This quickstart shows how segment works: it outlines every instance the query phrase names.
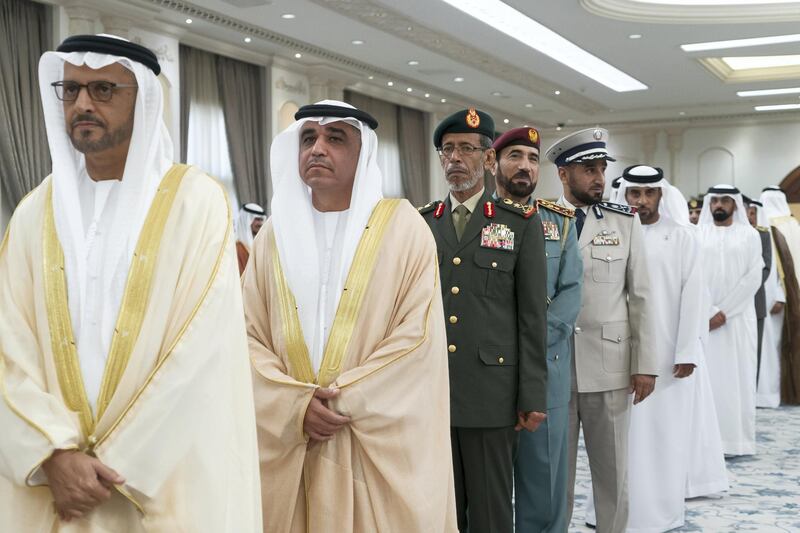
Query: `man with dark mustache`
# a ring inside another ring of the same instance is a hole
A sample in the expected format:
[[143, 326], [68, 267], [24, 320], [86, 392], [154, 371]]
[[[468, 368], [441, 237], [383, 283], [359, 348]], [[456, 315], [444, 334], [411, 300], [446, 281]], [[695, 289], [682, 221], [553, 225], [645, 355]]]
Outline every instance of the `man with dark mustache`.
[[484, 188], [484, 172], [493, 168], [496, 153], [492, 147], [494, 124], [491, 116], [472, 107], [455, 113], [438, 125], [433, 138], [450, 192], [446, 200], [430, 203], [419, 210], [436, 238], [446, 321], [450, 376], [451, 436], [458, 524], [459, 531], [510, 533], [513, 529], [513, 461], [520, 431], [536, 431], [547, 411], [546, 314], [547, 302], [544, 240], [536, 208], [508, 199], [494, 199]]
[[754, 298], [761, 284], [764, 263], [760, 238], [757, 231], [750, 225], [740, 191], [731, 185], [715, 185], [708, 190], [698, 226], [701, 230], [705, 280], [710, 298], [708, 339], [706, 357], [720, 428], [723, 450], [726, 455], [752, 455], [756, 453], [755, 436], [757, 353], [757, 328]]
[[625, 531], [628, 519], [627, 463], [628, 459], [628, 434], [632, 393], [634, 405], [644, 400], [654, 389], [658, 366], [655, 354], [648, 348], [652, 341], [651, 308], [646, 305], [650, 292], [650, 282], [643, 247], [643, 231], [635, 208], [602, 201], [607, 161], [614, 161], [607, 149], [608, 132], [600, 128], [588, 128], [563, 138], [549, 148], [545, 156], [557, 166], [564, 193], [557, 203], [575, 210], [578, 241], [584, 268], [583, 303], [574, 331], [574, 349], [571, 396], [569, 410], [570, 481], [568, 485], [569, 509], [574, 501], [574, 484], [579, 430], [582, 425], [592, 476], [598, 531], [609, 533]]
[[0, 251], [0, 423], [0, 456], [14, 460], [0, 460], [0, 530], [31, 533], [109, 531], [189, 531], [201, 533], [261, 533], [258, 458], [251, 379], [229, 204], [222, 186], [198, 168], [173, 163], [173, 147], [162, 118], [163, 96], [157, 55], [143, 46], [109, 35], [70, 36], [54, 51], [45, 52], [39, 63], [39, 78], [53, 172], [17, 206]]
[[542, 220], [547, 264], [548, 325], [547, 340], [548, 389], [547, 416], [536, 432], [522, 432], [515, 462], [515, 530], [520, 533], [541, 532], [563, 532], [568, 528], [567, 491], [568, 465], [568, 407], [570, 392], [572, 333], [581, 303], [581, 289], [583, 281], [583, 266], [578, 250], [573, 210], [532, 196], [538, 182], [540, 162], [540, 136], [537, 129], [524, 127], [510, 130], [496, 139], [493, 146], [497, 154], [496, 177], [496, 198], [507, 198], [523, 205], [535, 205]]

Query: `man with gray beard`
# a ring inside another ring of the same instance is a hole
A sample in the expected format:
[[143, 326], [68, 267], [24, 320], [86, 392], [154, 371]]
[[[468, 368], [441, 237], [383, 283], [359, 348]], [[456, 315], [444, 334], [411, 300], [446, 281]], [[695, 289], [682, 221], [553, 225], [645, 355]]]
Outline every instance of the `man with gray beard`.
[[509, 199], [494, 199], [484, 188], [484, 172], [492, 168], [496, 158], [492, 143], [494, 124], [489, 114], [470, 108], [458, 112], [445, 119], [435, 130], [434, 141], [450, 192], [444, 201], [433, 202], [419, 209], [436, 239], [447, 330], [450, 378], [451, 434], [458, 526], [459, 530], [509, 532], [513, 531], [513, 463], [520, 430], [534, 431], [545, 418], [547, 406], [547, 365], [546, 358], [547, 302], [545, 253], [542, 223], [535, 207], [521, 204]]

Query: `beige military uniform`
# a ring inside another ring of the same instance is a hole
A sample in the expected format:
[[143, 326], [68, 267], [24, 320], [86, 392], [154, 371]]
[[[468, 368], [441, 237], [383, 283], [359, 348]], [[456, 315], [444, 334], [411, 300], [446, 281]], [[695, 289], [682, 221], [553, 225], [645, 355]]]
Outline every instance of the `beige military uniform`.
[[[578, 243], [584, 266], [584, 286], [582, 307], [575, 326], [572, 395], [570, 402], [570, 504], [574, 498], [574, 483], [579, 427], [582, 423], [592, 476], [598, 531], [604, 533], [625, 531], [628, 515], [627, 478], [627, 448], [629, 417], [632, 399], [628, 391], [632, 374], [657, 375], [657, 364], [654, 351], [650, 350], [652, 339], [651, 312], [647, 305], [650, 284], [643, 248], [643, 232], [638, 218], [628, 206], [604, 203], [589, 207]], [[572, 208], [562, 197], [560, 203]]]

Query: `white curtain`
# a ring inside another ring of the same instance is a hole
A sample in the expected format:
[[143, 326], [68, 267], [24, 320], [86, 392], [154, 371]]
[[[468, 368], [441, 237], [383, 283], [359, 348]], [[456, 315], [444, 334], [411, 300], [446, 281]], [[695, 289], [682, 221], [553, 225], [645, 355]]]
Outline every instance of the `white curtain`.
[[216, 66], [213, 61], [213, 56], [209, 55], [210, 60], [199, 59], [194, 66], [191, 80], [182, 80], [183, 83], [189, 82], [194, 83], [189, 109], [187, 140], [187, 163], [195, 165], [220, 181], [226, 189], [234, 218], [238, 210], [238, 201], [234, 185], [232, 168], [230, 163], [224, 116], [218, 90]]
[[397, 106], [385, 101], [348, 91], [346, 98], [350, 104], [372, 115], [379, 123], [376, 133], [378, 137], [377, 163], [383, 175], [382, 193], [385, 197], [400, 198], [405, 196], [401, 178], [400, 155], [398, 136], [397, 115]]

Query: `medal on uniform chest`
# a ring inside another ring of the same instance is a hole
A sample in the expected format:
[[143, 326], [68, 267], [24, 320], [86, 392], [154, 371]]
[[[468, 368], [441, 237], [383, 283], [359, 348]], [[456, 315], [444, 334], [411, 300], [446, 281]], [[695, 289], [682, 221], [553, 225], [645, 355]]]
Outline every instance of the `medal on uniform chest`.
[[544, 232], [545, 240], [560, 240], [559, 230], [558, 226], [555, 222], [549, 221], [542, 221], [543, 228]]
[[493, 223], [482, 228], [480, 246], [486, 248], [509, 250], [514, 250], [514, 232], [504, 224], [497, 224]]
[[607, 246], [611, 245], [615, 246], [620, 244], [619, 238], [615, 231], [604, 230], [593, 237], [592, 244], [594, 245], [603, 246]]

